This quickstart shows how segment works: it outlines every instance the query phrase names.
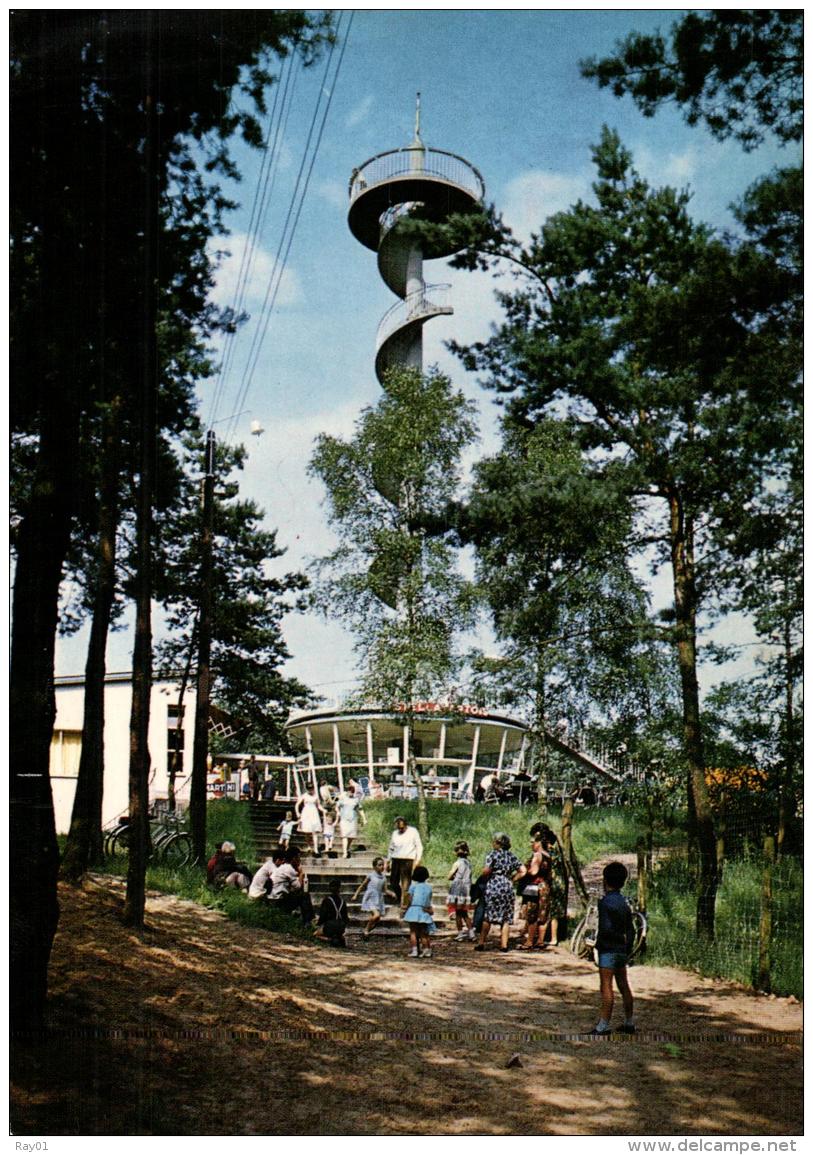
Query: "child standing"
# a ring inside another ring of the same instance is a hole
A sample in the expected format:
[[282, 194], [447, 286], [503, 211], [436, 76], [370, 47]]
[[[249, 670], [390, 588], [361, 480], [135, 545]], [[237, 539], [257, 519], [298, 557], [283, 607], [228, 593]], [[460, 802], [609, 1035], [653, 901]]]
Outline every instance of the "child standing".
[[470, 901], [470, 896], [472, 872], [469, 860], [469, 845], [464, 841], [458, 841], [453, 848], [458, 858], [449, 875], [450, 885], [448, 890], [447, 907], [449, 915], [455, 917], [458, 932], [456, 937], [457, 941], [474, 940], [475, 935], [468, 909]]
[[384, 894], [387, 880], [385, 874], [385, 860], [379, 856], [373, 860], [373, 870], [359, 886], [350, 901], [355, 901], [363, 888], [367, 886], [362, 899], [361, 911], [369, 914], [368, 924], [362, 934], [362, 938], [368, 938], [371, 932], [386, 913], [386, 904]]
[[332, 809], [327, 809], [324, 814], [323, 833], [324, 844], [323, 849], [324, 853], [327, 854], [332, 851], [335, 834], [336, 816], [336, 812]]
[[611, 862], [603, 870], [604, 897], [598, 903], [599, 922], [596, 944], [600, 978], [601, 1004], [601, 1017], [591, 1033], [595, 1035], [609, 1035], [612, 1029], [610, 1025], [614, 1001], [613, 978], [622, 997], [625, 1019], [620, 1029], [623, 1033], [635, 1034], [633, 1018], [633, 996], [627, 979], [627, 961], [634, 942], [634, 929], [631, 910], [621, 891], [628, 877], [627, 868], [621, 862]]
[[408, 890], [408, 901], [402, 910], [402, 918], [409, 924], [411, 949], [409, 957], [431, 957], [429, 934], [436, 929], [432, 916], [433, 908], [431, 904], [432, 896], [432, 888], [428, 882], [429, 872], [425, 867], [419, 866], [413, 871], [412, 880]]
[[280, 846], [287, 849], [294, 830], [296, 826], [296, 822], [292, 811], [286, 811], [285, 820], [278, 825], [278, 829], [280, 836]]

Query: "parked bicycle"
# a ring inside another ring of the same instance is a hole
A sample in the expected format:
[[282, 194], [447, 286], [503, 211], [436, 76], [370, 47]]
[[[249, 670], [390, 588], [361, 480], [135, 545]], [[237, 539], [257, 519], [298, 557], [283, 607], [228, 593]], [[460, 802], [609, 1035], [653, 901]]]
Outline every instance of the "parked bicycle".
[[[591, 958], [597, 962], [596, 942], [598, 933], [598, 897], [591, 896], [584, 914], [575, 927], [569, 943], [569, 950], [578, 957]], [[646, 948], [648, 926], [645, 914], [638, 909], [634, 900], [628, 900], [632, 911], [634, 934], [633, 946], [628, 956], [628, 961], [641, 956]]]
[[[177, 813], [168, 811], [150, 822], [151, 860], [172, 866], [188, 865], [193, 861], [191, 836], [183, 829], [182, 819]], [[106, 833], [104, 843], [104, 854], [113, 859], [128, 854], [132, 833], [128, 816], [122, 816], [116, 823], [113, 828]]]

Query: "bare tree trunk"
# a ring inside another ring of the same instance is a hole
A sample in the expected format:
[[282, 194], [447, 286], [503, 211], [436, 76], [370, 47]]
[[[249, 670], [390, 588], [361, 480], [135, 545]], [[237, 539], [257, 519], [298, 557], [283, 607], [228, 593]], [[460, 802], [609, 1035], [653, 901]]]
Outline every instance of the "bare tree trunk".
[[574, 806], [572, 798], [567, 798], [563, 804], [562, 815], [561, 843], [566, 873], [565, 886], [565, 898], [567, 903], [568, 879], [572, 878], [582, 904], [585, 908], [590, 900], [581, 872], [579, 863], [572, 843], [572, 829]]
[[687, 792], [690, 820], [690, 835], [694, 834], [698, 853], [696, 931], [699, 938], [712, 939], [714, 934], [717, 875], [716, 842], [713, 818], [705, 781], [705, 764], [701, 730], [696, 648], [696, 592], [694, 580], [693, 526], [679, 494], [673, 490], [669, 497], [670, 511], [670, 532], [678, 659], [682, 690], [684, 743], [688, 770]]

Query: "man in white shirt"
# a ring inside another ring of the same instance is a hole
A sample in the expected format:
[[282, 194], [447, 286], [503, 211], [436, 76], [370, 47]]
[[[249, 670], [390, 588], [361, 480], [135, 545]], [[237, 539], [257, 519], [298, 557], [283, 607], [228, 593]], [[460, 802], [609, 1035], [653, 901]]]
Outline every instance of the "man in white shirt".
[[249, 899], [258, 899], [268, 897], [272, 884], [272, 875], [275, 869], [284, 862], [284, 851], [265, 860], [252, 879], [248, 892]]
[[408, 825], [406, 819], [400, 816], [396, 820], [388, 851], [388, 857], [390, 864], [390, 886], [401, 902], [405, 900], [414, 868], [419, 864], [423, 853], [423, 848], [418, 829]]

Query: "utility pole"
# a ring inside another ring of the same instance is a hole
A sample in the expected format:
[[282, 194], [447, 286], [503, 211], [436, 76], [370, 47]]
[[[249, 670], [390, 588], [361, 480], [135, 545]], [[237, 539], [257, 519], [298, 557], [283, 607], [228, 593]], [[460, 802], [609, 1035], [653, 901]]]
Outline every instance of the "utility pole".
[[201, 548], [200, 595], [198, 626], [198, 655], [194, 737], [189, 811], [193, 858], [197, 863], [206, 862], [206, 794], [208, 763], [208, 738], [211, 682], [210, 661], [212, 626], [212, 600], [215, 449], [215, 433], [210, 429], [206, 436], [205, 471], [203, 486]]

